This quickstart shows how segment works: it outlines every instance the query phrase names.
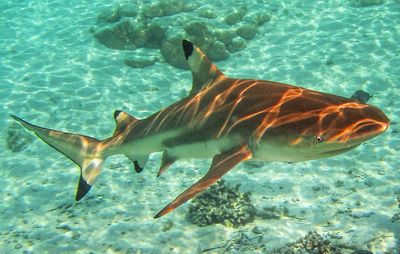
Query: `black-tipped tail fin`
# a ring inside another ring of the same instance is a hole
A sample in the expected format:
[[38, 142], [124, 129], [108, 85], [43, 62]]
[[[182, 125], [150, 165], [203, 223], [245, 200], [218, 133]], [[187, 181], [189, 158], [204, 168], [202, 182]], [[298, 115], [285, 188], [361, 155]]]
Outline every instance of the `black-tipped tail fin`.
[[76, 201], [78, 201], [84, 197], [89, 191], [92, 186], [87, 183], [85, 179], [84, 179], [81, 174], [79, 181], [76, 194]]
[[199, 48], [195, 46], [190, 41], [184, 40], [182, 42], [182, 46], [184, 54], [192, 73], [193, 82], [192, 89], [190, 94], [194, 94], [200, 91], [203, 87], [212, 82], [219, 77], [224, 74], [217, 68]]
[[98, 145], [102, 142], [98, 140], [87, 136], [59, 131], [45, 128], [34, 125], [12, 114], [11, 117], [23, 125], [27, 129], [35, 133], [42, 140], [77, 164], [81, 169], [81, 173], [76, 196], [76, 200], [80, 200], [90, 189], [94, 183], [102, 168], [104, 159]]

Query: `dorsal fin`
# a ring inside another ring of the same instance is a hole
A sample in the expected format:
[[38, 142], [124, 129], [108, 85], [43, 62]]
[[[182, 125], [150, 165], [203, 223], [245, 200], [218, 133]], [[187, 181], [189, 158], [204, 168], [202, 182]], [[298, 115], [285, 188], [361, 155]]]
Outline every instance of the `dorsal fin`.
[[116, 127], [113, 134], [113, 137], [119, 134], [124, 131], [129, 124], [133, 124], [137, 122], [139, 120], [125, 112], [118, 110], [117, 109], [114, 113], [114, 118], [116, 122]]
[[186, 40], [183, 40], [182, 45], [185, 57], [191, 70], [193, 80], [192, 89], [190, 95], [194, 94], [200, 91], [203, 87], [216, 79], [220, 76], [223, 76], [223, 74], [208, 58], [199, 48], [195, 46], [190, 42]]

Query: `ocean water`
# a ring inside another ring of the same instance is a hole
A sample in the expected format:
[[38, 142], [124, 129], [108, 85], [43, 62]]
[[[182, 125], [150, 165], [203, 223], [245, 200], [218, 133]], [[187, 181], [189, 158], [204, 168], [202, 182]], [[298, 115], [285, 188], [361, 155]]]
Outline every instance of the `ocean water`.
[[[124, 156], [115, 156], [108, 159], [95, 185], [85, 198], [76, 203], [75, 194], [79, 171], [76, 165], [15, 123], [8, 114], [14, 114], [40, 126], [87, 135], [101, 139], [111, 135], [115, 126], [113, 111], [119, 108], [139, 118], [143, 118], [183, 98], [189, 93], [191, 85], [191, 71], [173, 67], [167, 63], [157, 49], [116, 50], [105, 47], [94, 38], [92, 30], [99, 23], [97, 15], [119, 4], [111, 1], [15, 1], [5, 0], [0, 2], [0, 124], [1, 128], [0, 149], [0, 253], [284, 253], [277, 250], [315, 231], [325, 239], [342, 244], [341, 253], [362, 253], [354, 251], [368, 250], [374, 253], [400, 253], [400, 210], [399, 115], [400, 103], [397, 98], [400, 88], [400, 4], [398, 0], [271, 1], [196, 1], [196, 10], [153, 19], [162, 24], [168, 23], [170, 36], [179, 29], [173, 25], [185, 24], [197, 19], [200, 7], [211, 9], [218, 15], [209, 24], [218, 27], [239, 5], [248, 7], [243, 22], [262, 11], [271, 15], [271, 20], [259, 27], [254, 38], [246, 42], [246, 48], [215, 64], [228, 76], [272, 80], [348, 97], [361, 88], [374, 96], [369, 102], [383, 110], [391, 120], [391, 126], [386, 132], [354, 150], [332, 158], [288, 164], [279, 162], [251, 163], [240, 164], [224, 176], [225, 182], [233, 185], [240, 184], [240, 191], [252, 193], [251, 200], [259, 214], [268, 210], [278, 211], [270, 218], [258, 215], [253, 222], [239, 227], [229, 227], [219, 224], [200, 227], [187, 220], [187, 212], [190, 201], [163, 217], [153, 220], [155, 214], [184, 190], [206, 173], [211, 160], [179, 160], [160, 177], [155, 178], [161, 160], [160, 153], [152, 154], [143, 172], [134, 175], [131, 163]], [[155, 59], [155, 64], [144, 68], [132, 68], [123, 63], [127, 55]], [[139, 12], [155, 1], [127, 1]], [[310, 248], [305, 248], [294, 253], [312, 253]]]

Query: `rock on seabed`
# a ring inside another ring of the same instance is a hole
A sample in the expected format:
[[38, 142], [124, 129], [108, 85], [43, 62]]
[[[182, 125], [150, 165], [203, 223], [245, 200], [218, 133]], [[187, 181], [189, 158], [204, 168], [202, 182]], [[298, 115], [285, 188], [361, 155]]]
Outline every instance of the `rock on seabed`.
[[[98, 24], [92, 29], [95, 38], [108, 48], [119, 50], [133, 50], [141, 48], [159, 49], [162, 56], [166, 62], [175, 67], [183, 69], [189, 68], [181, 50], [181, 43], [182, 39], [190, 40], [207, 54], [213, 62], [227, 59], [230, 55], [244, 49], [248, 41], [256, 36], [259, 26], [263, 25], [271, 19], [270, 15], [263, 12], [248, 14], [247, 6], [243, 5], [221, 13], [211, 8], [201, 7], [194, 3], [180, 0], [163, 0], [146, 5], [138, 11], [137, 6], [125, 1], [118, 4], [110, 9], [106, 10], [98, 16]], [[154, 61], [143, 59], [139, 62], [126, 59], [125, 63], [132, 67], [148, 66]]]

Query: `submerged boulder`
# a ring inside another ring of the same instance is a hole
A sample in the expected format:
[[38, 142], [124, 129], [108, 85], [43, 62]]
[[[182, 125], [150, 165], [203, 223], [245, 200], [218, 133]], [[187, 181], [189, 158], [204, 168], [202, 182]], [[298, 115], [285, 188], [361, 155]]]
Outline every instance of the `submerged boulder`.
[[229, 57], [229, 53], [226, 49], [225, 44], [219, 41], [215, 41], [215, 42], [211, 44], [210, 48], [208, 49], [206, 53], [209, 58], [213, 61], [218, 61], [225, 60]]
[[234, 25], [240, 22], [242, 19], [247, 13], [247, 7], [245, 6], [240, 6], [240, 7], [232, 12], [228, 15], [226, 16], [224, 20], [225, 20], [226, 24], [230, 25]]
[[[110, 9], [103, 12], [98, 16], [98, 23], [92, 30], [95, 38], [106, 47], [119, 50], [134, 50], [138, 48], [144, 48], [159, 49], [165, 61], [175, 67], [185, 69], [189, 68], [181, 50], [181, 39], [187, 39], [191, 41], [208, 55], [213, 62], [227, 59], [231, 53], [235, 53], [246, 48], [247, 40], [251, 40], [256, 35], [258, 27], [265, 23], [270, 19], [269, 15], [263, 12], [255, 13], [251, 16], [247, 15], [248, 11], [245, 5], [235, 8], [218, 12], [212, 8], [204, 7], [198, 8], [198, 5], [182, 0], [162, 0], [146, 4], [142, 4], [141, 8], [129, 1], [123, 0]], [[128, 60], [127, 64], [134, 67], [141, 65]], [[193, 12], [189, 16], [186, 12]]]
[[246, 24], [237, 29], [237, 31], [236, 31], [239, 36], [247, 40], [251, 40], [256, 34], [257, 33], [257, 29], [254, 25]]
[[163, 41], [161, 49], [161, 53], [165, 60], [170, 64], [175, 67], [183, 69], [187, 69], [188, 65], [183, 53], [182, 52], [182, 46], [181, 46], [183, 38], [179, 37], [176, 37], [172, 38], [168, 38], [167, 40]]
[[150, 66], [155, 64], [156, 60], [153, 58], [144, 58], [132, 56], [128, 56], [130, 57], [126, 57], [124, 61], [126, 65], [127, 65], [133, 68], [142, 68]]

